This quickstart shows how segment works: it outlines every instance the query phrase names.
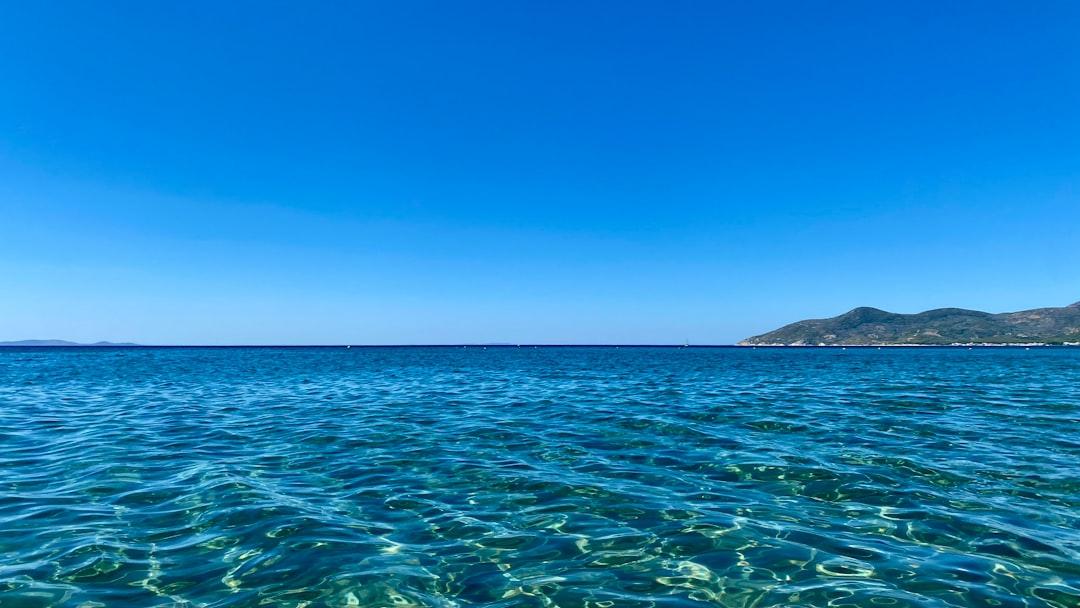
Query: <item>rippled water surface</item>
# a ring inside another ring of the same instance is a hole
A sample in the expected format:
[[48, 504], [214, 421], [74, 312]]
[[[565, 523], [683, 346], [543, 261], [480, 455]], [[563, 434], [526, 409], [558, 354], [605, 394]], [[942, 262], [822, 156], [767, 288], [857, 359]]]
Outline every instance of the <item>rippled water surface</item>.
[[311, 349], [8, 349], [0, 351], [0, 606], [366, 606], [757, 607], [782, 606], [1080, 606], [1080, 349], [905, 349], [315, 348]]

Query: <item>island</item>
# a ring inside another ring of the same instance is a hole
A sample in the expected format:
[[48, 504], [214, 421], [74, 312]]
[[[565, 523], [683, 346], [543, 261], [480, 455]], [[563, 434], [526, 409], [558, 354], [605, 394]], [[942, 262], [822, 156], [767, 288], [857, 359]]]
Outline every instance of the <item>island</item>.
[[137, 344], [131, 343], [119, 343], [103, 341], [92, 343], [79, 343], [65, 340], [47, 339], [33, 339], [29, 340], [7, 341], [0, 341], [0, 347], [101, 347], [138, 346]]
[[1064, 307], [1052, 307], [1005, 313], [992, 313], [956, 308], [941, 308], [913, 314], [893, 313], [870, 307], [859, 307], [833, 318], [798, 321], [767, 333], [747, 338], [738, 344], [745, 346], [896, 346], [919, 345], [1080, 345], [1080, 302]]

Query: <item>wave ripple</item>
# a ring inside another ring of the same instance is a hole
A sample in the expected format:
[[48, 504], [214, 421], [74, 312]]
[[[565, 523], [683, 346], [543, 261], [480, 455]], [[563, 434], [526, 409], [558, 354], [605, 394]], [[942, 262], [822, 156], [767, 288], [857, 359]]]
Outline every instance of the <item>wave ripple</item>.
[[1080, 605], [1080, 350], [822, 349], [435, 348], [253, 349], [6, 349], [0, 352], [0, 607], [184, 606], [563, 607], [977, 606], [1074, 608]]

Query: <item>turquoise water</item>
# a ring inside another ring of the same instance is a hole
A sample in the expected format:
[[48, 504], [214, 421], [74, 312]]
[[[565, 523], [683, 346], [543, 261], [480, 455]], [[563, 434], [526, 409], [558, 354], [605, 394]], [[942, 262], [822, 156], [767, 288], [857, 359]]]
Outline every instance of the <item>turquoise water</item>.
[[791, 606], [1080, 606], [1080, 349], [889, 349], [315, 348], [311, 349], [7, 349], [0, 352], [0, 606], [371, 606], [749, 607]]

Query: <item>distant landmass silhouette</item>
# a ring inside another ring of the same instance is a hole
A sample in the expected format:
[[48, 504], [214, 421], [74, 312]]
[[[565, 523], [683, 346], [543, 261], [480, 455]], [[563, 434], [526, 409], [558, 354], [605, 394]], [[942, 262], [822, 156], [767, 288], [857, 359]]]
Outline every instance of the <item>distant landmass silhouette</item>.
[[105, 341], [101, 341], [93, 343], [79, 343], [65, 340], [45, 339], [33, 339], [29, 340], [9, 341], [0, 341], [0, 347], [28, 347], [26, 346], [39, 347], [43, 346], [52, 347], [68, 347], [91, 346], [138, 346], [134, 343], [117, 343]]
[[833, 318], [798, 321], [773, 331], [745, 339], [739, 345], [939, 345], [962, 344], [1080, 344], [1080, 301], [1069, 306], [1057, 308], [1043, 308], [998, 314], [955, 308], [936, 309], [914, 314], [899, 314], [869, 307], [860, 307]]

